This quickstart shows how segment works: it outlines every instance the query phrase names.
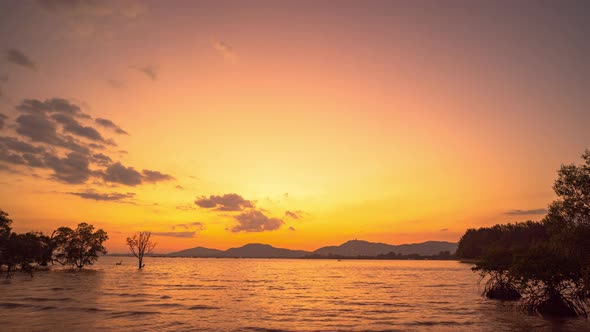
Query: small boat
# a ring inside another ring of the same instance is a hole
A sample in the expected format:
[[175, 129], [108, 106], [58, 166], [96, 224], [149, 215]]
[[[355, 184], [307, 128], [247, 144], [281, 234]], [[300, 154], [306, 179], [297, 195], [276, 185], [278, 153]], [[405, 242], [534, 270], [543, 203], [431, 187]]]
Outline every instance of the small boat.
[[122, 265], [122, 261], [121, 261], [117, 263], [114, 264], [117, 265]]

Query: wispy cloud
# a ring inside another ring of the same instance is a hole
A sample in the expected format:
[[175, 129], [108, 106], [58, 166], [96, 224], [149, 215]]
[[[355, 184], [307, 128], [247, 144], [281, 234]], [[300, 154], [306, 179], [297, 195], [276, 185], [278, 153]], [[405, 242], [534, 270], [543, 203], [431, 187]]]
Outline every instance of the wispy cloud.
[[548, 213], [547, 209], [541, 208], [537, 209], [524, 210], [516, 209], [507, 211], [503, 214], [512, 215], [540, 215]]
[[105, 81], [112, 87], [117, 89], [125, 87], [125, 83], [119, 80], [113, 79], [109, 79]]
[[155, 236], [171, 237], [182, 238], [192, 238], [196, 236], [196, 232], [192, 231], [193, 232], [152, 232], [151, 234]]
[[24, 67], [33, 71], [37, 71], [37, 64], [30, 58], [21, 51], [17, 49], [8, 49], [5, 54], [5, 60], [13, 64]]
[[129, 135], [126, 131], [121, 128], [112, 121], [107, 119], [101, 118], [96, 118], [95, 121], [96, 123], [105, 128], [106, 128], [114, 130], [117, 134]]
[[[3, 129], [5, 122], [8, 118], [6, 115], [0, 113], [0, 129]], [[1, 97], [1, 93], [0, 95]]]
[[200, 222], [192, 222], [190, 223], [184, 223], [173, 225], [172, 228], [174, 230], [177, 228], [182, 228], [186, 230], [191, 230], [200, 231], [204, 229], [204, 224]]
[[194, 205], [190, 204], [183, 204], [185, 205], [180, 205], [176, 206], [176, 208], [177, 210], [186, 211], [196, 210], [196, 207]]
[[292, 218], [290, 219], [295, 219], [297, 220], [303, 218], [303, 216], [304, 212], [300, 210], [293, 211], [287, 210], [285, 213], [285, 217]]
[[234, 50], [227, 44], [219, 40], [214, 40], [212, 43], [213, 48], [226, 60], [230, 62], [235, 63], [238, 59], [238, 57]]
[[122, 202], [128, 199], [134, 198], [136, 194], [131, 192], [125, 193], [100, 193], [92, 190], [88, 190], [84, 192], [70, 192], [66, 194], [68, 194], [77, 196], [82, 198], [87, 199], [98, 201], [117, 202]]
[[157, 80], [158, 76], [157, 69], [155, 66], [151, 65], [146, 65], [148, 66], [132, 66], [132, 68], [138, 71], [143, 74], [148, 78], [154, 81]]

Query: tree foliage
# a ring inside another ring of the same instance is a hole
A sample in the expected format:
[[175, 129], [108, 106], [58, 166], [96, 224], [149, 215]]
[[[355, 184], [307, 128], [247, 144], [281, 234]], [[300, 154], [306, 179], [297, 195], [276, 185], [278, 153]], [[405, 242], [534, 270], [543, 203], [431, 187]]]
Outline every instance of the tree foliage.
[[12, 272], [19, 270], [28, 273], [32, 273], [34, 266], [45, 266], [52, 262], [53, 256], [54, 244], [52, 239], [40, 232], [32, 232], [21, 234], [13, 233], [11, 227], [12, 221], [6, 212], [0, 210], [0, 271], [5, 267], [7, 277], [11, 276]]
[[105, 255], [107, 251], [103, 244], [108, 238], [107, 233], [101, 229], [94, 231], [94, 226], [86, 223], [80, 223], [75, 230], [68, 227], [61, 227], [56, 230], [53, 240], [55, 241], [55, 247], [54, 260], [63, 265], [67, 265], [81, 269], [87, 265], [92, 265], [98, 259], [99, 255]]

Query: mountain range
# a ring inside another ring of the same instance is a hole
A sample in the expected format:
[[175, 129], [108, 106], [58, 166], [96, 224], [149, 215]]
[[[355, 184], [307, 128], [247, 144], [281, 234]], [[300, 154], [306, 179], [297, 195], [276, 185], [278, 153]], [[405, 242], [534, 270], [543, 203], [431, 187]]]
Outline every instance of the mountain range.
[[308, 256], [339, 256], [346, 257], [369, 256], [376, 256], [393, 252], [401, 255], [417, 254], [423, 256], [437, 255], [442, 251], [448, 251], [453, 254], [457, 248], [457, 243], [441, 241], [429, 241], [421, 243], [396, 245], [392, 245], [383, 243], [376, 243], [359, 240], [350, 240], [338, 246], [329, 246], [320, 248], [314, 251], [294, 250], [278, 248], [265, 244], [254, 243], [235, 248], [231, 248], [225, 251], [201, 247], [197, 247], [169, 253], [168, 256], [182, 257], [225, 258], [302, 258]]

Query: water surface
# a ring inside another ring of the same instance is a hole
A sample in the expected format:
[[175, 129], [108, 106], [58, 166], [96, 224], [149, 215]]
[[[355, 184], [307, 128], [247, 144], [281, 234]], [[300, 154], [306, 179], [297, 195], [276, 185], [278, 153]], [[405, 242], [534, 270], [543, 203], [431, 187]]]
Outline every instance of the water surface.
[[[19, 274], [10, 280], [0, 282], [0, 330], [45, 331], [49, 330], [88, 331], [98, 330], [219, 331], [328, 331], [344, 330], [363, 331], [577, 331], [590, 330], [590, 324], [586, 319], [548, 320], [523, 314], [512, 304], [481, 298], [476, 276], [468, 265], [452, 261], [409, 261], [234, 259], [149, 258], [143, 271], [137, 271], [134, 258], [102, 257], [92, 270], [76, 273], [61, 271], [39, 272], [32, 278]], [[123, 259], [123, 265], [114, 264]]]

